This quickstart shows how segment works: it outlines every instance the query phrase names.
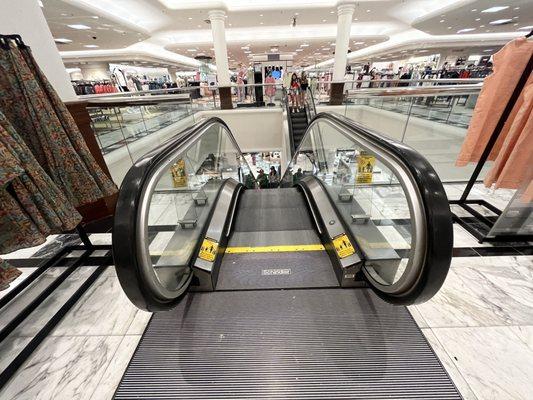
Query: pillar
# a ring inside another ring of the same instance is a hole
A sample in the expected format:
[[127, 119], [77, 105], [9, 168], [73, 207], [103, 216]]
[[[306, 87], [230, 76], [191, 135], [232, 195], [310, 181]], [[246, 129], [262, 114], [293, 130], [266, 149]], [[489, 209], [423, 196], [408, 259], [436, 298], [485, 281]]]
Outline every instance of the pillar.
[[347, 62], [347, 54], [349, 46], [351, 27], [354, 11], [355, 13], [355, 5], [353, 1], [339, 1], [337, 8], [338, 19], [337, 24], [337, 32], [333, 74], [333, 78], [330, 96], [330, 105], [337, 105], [342, 104], [344, 84], [340, 82], [344, 80]]
[[217, 70], [217, 76], [221, 106], [222, 109], [229, 109], [233, 108], [231, 93], [231, 85], [228, 60], [226, 39], [225, 34], [225, 16], [226, 14], [224, 10], [211, 10], [208, 14], [211, 24], [213, 39], [213, 46], [215, 54], [215, 59]]
[[40, 7], [36, 0], [19, 0], [9, 2], [9, 5], [5, 4], [2, 8], [2, 17], [0, 20], [0, 34], [20, 34], [25, 44], [30, 46], [36, 61], [63, 101], [72, 101], [78, 99], [70, 82], [70, 78], [66, 70], [47, 23]]

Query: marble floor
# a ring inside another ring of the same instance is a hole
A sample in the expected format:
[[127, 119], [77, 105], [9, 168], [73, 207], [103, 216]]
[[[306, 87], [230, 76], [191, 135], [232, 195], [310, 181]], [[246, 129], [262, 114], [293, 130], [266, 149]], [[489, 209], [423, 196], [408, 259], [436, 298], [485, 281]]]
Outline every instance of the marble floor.
[[[533, 263], [533, 256], [516, 255], [512, 256], [462, 257], [453, 259], [450, 272], [441, 291], [427, 303], [409, 307], [414, 318], [465, 399], [481, 400], [490, 399], [533, 399]], [[0, 399], [111, 399], [152, 314], [135, 309], [121, 289], [113, 267], [108, 267], [105, 271], [76, 304], [0, 393]], [[7, 338], [0, 347], [0, 370], [13, 358], [14, 354], [32, 338], [43, 319], [49, 318], [49, 311], [70, 294], [95, 267], [85, 267], [71, 276], [61, 287], [57, 297], [44, 305], [24, 324]], [[45, 244], [10, 255], [10, 259], [47, 255], [47, 248], [66, 242], [64, 238], [51, 237]], [[504, 191], [494, 193], [480, 186], [475, 186], [474, 193], [492, 201], [498, 207], [504, 207], [512, 193]], [[464, 248], [480, 246], [477, 241], [459, 226], [455, 226], [455, 246]], [[110, 234], [94, 234], [90, 237], [95, 244], [110, 244]], [[460, 196], [461, 185], [447, 185], [446, 190], [451, 198]], [[33, 270], [27, 269], [25, 276]]]

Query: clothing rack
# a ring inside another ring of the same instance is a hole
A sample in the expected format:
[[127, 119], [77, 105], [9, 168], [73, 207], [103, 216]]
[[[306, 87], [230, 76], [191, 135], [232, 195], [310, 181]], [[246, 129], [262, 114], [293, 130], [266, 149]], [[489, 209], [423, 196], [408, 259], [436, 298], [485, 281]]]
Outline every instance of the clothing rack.
[[[468, 197], [482, 170], [497, 140], [523, 89], [533, 70], [533, 55], [532, 55], [517, 84], [494, 130], [491, 135], [483, 152], [459, 200], [453, 200], [448, 203], [459, 206], [464, 210], [468, 212], [472, 217], [460, 217], [454, 213], [452, 213], [454, 221], [459, 224], [479, 240], [480, 243], [485, 242], [508, 242], [529, 241], [533, 240], [533, 235], [497, 235], [493, 237], [487, 236], [494, 225], [496, 219], [502, 215], [502, 211], [488, 202], [482, 199], [475, 199], [469, 200]], [[498, 217], [488, 217], [483, 215], [470, 206], [473, 205], [479, 205], [493, 212]], [[533, 31], [525, 36], [530, 37]]]

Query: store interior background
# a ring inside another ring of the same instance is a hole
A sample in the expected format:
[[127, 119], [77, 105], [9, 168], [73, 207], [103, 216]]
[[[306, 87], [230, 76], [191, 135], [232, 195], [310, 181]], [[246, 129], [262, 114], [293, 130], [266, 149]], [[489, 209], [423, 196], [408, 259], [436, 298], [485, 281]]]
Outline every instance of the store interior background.
[[[62, 100], [71, 106], [86, 108], [97, 148], [115, 184], [120, 185], [129, 168], [147, 151], [155, 149], [178, 132], [212, 116], [220, 117], [229, 126], [254, 173], [274, 167], [284, 173], [291, 156], [283, 89], [291, 73], [308, 73], [317, 111], [336, 112], [415, 148], [433, 164], [451, 201], [460, 198], [476, 164], [459, 167], [454, 165], [467, 132], [477, 96], [446, 100], [430, 111], [424, 104], [397, 101], [356, 101], [350, 104], [330, 105], [330, 83], [335, 80], [335, 48], [339, 13], [337, 0], [316, 0], [261, 3], [238, 0], [208, 1], [182, 0], [17, 0], [2, 8], [0, 34], [20, 34]], [[495, 256], [490, 243], [479, 244], [474, 236], [454, 225], [454, 246], [464, 253], [475, 252], [477, 257], [454, 258], [449, 280], [435, 300], [409, 309], [465, 399], [532, 399], [533, 395], [530, 377], [533, 372], [532, 258], [509, 246], [507, 256]], [[351, 21], [345, 73], [345, 91], [403, 86], [374, 80], [460, 78], [484, 78], [492, 72], [493, 56], [508, 43], [529, 33], [533, 28], [533, 2], [529, 0], [492, 1], [486, 0], [379, 0], [358, 1]], [[69, 361], [80, 378], [76, 385], [46, 383], [32, 386], [24, 394], [51, 398], [62, 390], [72, 398], [80, 394], [95, 399], [111, 397], [151, 316], [131, 306], [111, 272], [106, 272], [104, 284], [95, 288], [65, 321], [53, 339], [76, 349]], [[223, 18], [233, 110], [222, 110], [216, 85], [221, 86], [210, 18]], [[138, 91], [190, 88], [190, 101], [147, 106], [104, 106], [100, 99], [133, 98]], [[502, 210], [515, 198], [516, 190], [486, 188], [478, 181], [471, 194], [488, 200]], [[238, 85], [265, 83], [267, 72], [275, 70], [276, 89], [258, 105], [255, 89], [247, 86], [241, 93]], [[92, 341], [96, 349], [104, 341], [110, 350], [95, 373], [75, 358], [87, 360], [98, 351], [86, 348], [83, 340]], [[44, 245], [1, 256], [7, 259], [28, 259], [67, 235], [54, 235]], [[110, 245], [109, 233], [91, 234], [94, 243]], [[17, 398], [17, 387], [26, 385], [21, 378], [7, 389], [11, 398]], [[480, 180], [491, 166], [490, 160], [482, 169]], [[78, 335], [69, 335], [73, 325]], [[353, 153], [345, 157], [353, 164]], [[46, 374], [54, 367], [52, 359]], [[34, 373], [30, 366], [24, 373]]]

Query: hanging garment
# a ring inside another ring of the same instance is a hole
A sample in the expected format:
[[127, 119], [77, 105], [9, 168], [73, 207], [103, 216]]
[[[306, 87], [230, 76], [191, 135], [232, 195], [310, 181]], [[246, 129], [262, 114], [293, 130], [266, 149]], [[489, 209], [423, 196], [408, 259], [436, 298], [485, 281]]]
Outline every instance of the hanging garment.
[[[484, 180], [485, 186], [490, 186], [494, 183], [496, 188], [510, 188], [517, 189], [530, 183], [523, 180], [530, 180], [532, 166], [531, 157], [531, 152], [533, 148], [533, 75], [524, 88], [515, 107], [516, 111], [511, 125], [499, 152], [491, 169]], [[531, 197], [531, 189], [525, 192], [528, 201], [533, 200]]]
[[0, 49], [0, 109], [26, 143], [39, 163], [71, 203], [75, 206], [91, 203], [116, 192], [117, 188], [103, 172], [94, 159], [68, 110], [35, 62], [29, 48], [20, 48], [11, 42], [9, 50]]
[[[485, 79], [484, 84], [475, 107], [474, 113], [470, 122], [469, 128], [456, 162], [456, 166], [463, 166], [469, 163], [478, 161], [486, 146], [527, 64], [533, 53], [533, 41], [529, 41], [525, 38], [517, 38], [506, 45], [494, 55], [494, 73]], [[489, 156], [489, 160], [495, 160], [509, 131], [517, 111], [516, 106], [514, 111], [509, 117], [496, 142]]]
[[[0, 254], [7, 253], [26, 247], [30, 247], [43, 243], [49, 234], [58, 233], [75, 228], [81, 220], [81, 216], [70, 204], [66, 198], [46, 174], [22, 139], [0, 112]], [[21, 273], [6, 262], [0, 259], [0, 290], [5, 289]]]

